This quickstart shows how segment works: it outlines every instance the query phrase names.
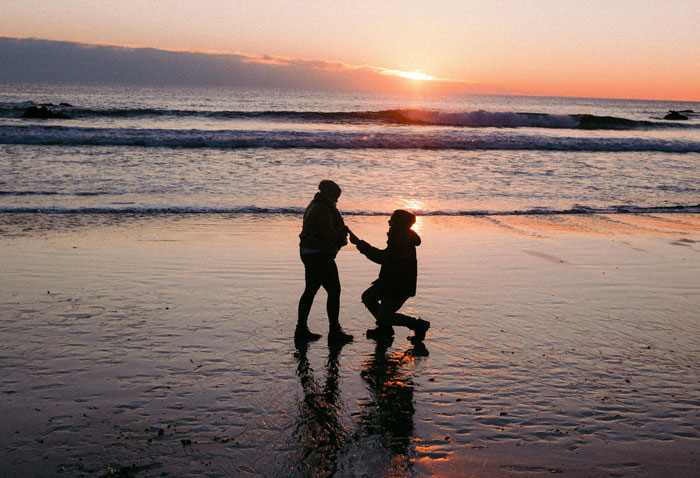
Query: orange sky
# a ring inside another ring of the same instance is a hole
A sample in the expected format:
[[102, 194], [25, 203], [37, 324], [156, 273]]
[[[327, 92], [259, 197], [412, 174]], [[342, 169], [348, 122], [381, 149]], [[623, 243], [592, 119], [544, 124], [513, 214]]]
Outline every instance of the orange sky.
[[585, 0], [521, 0], [421, 1], [401, 0], [337, 2], [310, 0], [302, 2], [258, 0], [167, 0], [82, 1], [78, 0], [4, 0], [0, 26], [0, 35], [18, 37], [193, 51], [244, 52], [248, 55], [302, 59], [353, 68], [364, 67], [374, 71], [419, 72], [437, 78], [450, 80], [449, 89], [546, 95], [630, 98], [700, 100], [700, 3], [696, 0]]

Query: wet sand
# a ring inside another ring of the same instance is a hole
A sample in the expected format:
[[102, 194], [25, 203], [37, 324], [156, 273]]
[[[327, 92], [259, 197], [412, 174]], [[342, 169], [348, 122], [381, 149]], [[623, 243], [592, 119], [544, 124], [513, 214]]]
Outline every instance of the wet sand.
[[[0, 457], [4, 476], [310, 476], [659, 476], [692, 476], [700, 466], [700, 214], [441, 217], [419, 218], [419, 294], [406, 304], [405, 311], [432, 321], [424, 347], [414, 347], [400, 329], [392, 343], [377, 344], [362, 335], [372, 324], [358, 297], [379, 271], [349, 246], [338, 255], [342, 286], [341, 323], [357, 340], [342, 347], [329, 347], [325, 339], [297, 348], [291, 338], [304, 274], [297, 253], [298, 216], [199, 215], [169, 216], [2, 214], [0, 218]], [[386, 217], [347, 217], [354, 233], [376, 245], [385, 243]], [[310, 328], [326, 335], [325, 294], [320, 291], [310, 317]]]

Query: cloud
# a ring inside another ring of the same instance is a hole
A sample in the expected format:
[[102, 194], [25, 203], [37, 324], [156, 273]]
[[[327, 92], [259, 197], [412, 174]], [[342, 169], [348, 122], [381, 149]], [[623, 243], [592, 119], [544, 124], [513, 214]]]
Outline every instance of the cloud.
[[427, 91], [477, 93], [503, 93], [487, 86], [455, 81], [418, 81], [381, 67], [351, 65], [331, 61], [238, 53], [174, 51], [149, 48], [88, 44], [49, 40], [0, 37], [0, 81], [44, 81], [100, 83], [235, 86], [248, 86], [334, 90], [403, 91], [420, 89]]

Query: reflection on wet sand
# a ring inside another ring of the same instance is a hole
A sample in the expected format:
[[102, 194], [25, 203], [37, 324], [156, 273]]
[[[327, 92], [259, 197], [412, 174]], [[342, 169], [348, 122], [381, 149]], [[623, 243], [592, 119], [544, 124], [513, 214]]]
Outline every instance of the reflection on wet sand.
[[345, 472], [386, 476], [403, 476], [411, 473], [412, 463], [411, 445], [414, 441], [414, 383], [411, 377], [410, 369], [418, 357], [428, 356], [428, 351], [423, 343], [419, 344], [406, 351], [388, 352], [394, 338], [377, 341], [374, 351], [362, 366], [361, 375], [370, 395], [359, 401], [360, 411], [356, 415], [354, 433], [349, 430], [342, 417], [345, 406], [340, 398], [339, 379], [339, 355], [343, 345], [329, 344], [329, 353], [325, 366], [326, 378], [323, 387], [315, 377], [307, 356], [308, 343], [298, 344], [294, 356], [297, 362], [297, 372], [304, 394], [298, 404], [299, 414], [294, 426], [293, 435], [300, 446], [291, 466], [292, 472], [304, 476], [330, 476]]

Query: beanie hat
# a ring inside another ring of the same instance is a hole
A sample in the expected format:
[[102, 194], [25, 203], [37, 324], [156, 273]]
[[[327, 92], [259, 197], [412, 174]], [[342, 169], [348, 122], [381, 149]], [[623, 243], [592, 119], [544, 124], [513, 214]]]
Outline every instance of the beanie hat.
[[416, 216], [410, 212], [404, 210], [398, 209], [400, 210], [395, 210], [391, 217], [401, 226], [409, 228], [415, 224], [416, 220]]
[[334, 182], [330, 180], [322, 180], [318, 186], [319, 191], [325, 195], [333, 197], [339, 197], [341, 193], [341, 188]]

